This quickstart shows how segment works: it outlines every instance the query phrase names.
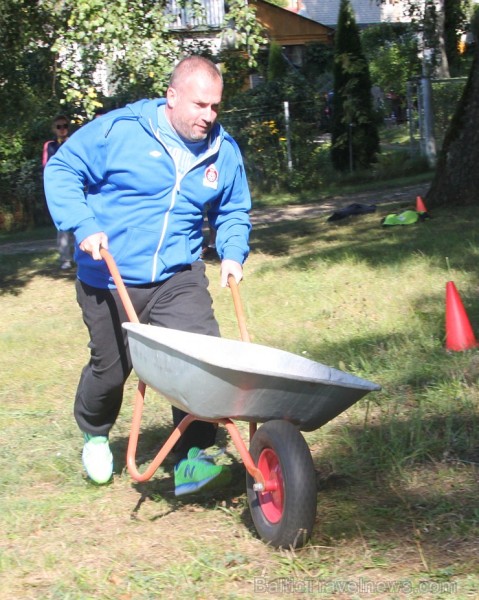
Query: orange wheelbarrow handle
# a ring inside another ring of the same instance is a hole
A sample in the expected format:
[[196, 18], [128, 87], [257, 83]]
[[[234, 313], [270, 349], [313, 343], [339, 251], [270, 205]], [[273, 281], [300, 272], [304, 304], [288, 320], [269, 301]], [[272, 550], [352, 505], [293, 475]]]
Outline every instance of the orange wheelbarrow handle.
[[109, 269], [111, 275], [119, 293], [123, 305], [126, 311], [129, 321], [135, 323], [139, 323], [139, 320], [130, 298], [120, 274], [117, 266], [111, 254], [104, 248], [100, 248], [100, 254], [105, 261]]

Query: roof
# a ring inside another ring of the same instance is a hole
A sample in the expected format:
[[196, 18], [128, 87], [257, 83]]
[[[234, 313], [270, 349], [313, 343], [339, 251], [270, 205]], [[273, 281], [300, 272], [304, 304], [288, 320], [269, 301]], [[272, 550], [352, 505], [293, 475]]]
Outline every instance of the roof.
[[[355, 16], [356, 23], [361, 26], [386, 22], [409, 22], [410, 18], [406, 16], [405, 5], [408, 3], [403, 0], [393, 0], [386, 2], [377, 2], [373, 0], [349, 0]], [[340, 5], [340, 0], [289, 0], [292, 5], [297, 5], [299, 1], [308, 17], [320, 23], [335, 27], [337, 24]]]
[[277, 6], [263, 0], [250, 0], [250, 4], [256, 8], [256, 15], [257, 19], [265, 28], [270, 38], [281, 45], [303, 45], [309, 43], [316, 42], [329, 45], [333, 44], [334, 29], [283, 8]]

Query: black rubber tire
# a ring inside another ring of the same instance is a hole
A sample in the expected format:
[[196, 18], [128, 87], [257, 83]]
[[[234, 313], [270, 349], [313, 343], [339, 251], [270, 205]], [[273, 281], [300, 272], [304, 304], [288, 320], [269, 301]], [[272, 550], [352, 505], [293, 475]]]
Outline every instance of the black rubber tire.
[[266, 501], [268, 497], [253, 489], [254, 480], [248, 472], [246, 475], [247, 497], [252, 518], [259, 536], [266, 542], [277, 548], [300, 548], [310, 539], [316, 516], [317, 502], [317, 492], [315, 472], [310, 451], [301, 433], [295, 425], [283, 420], [273, 420], [265, 423], [258, 429], [251, 440], [250, 453], [256, 466], [261, 457], [269, 456], [276, 460], [282, 480], [281, 499], [280, 505], [272, 520]]

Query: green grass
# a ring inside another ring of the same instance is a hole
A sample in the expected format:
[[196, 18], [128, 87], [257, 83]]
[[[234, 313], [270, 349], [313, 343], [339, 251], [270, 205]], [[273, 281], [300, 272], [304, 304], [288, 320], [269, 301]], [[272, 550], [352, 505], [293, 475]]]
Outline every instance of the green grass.
[[[206, 497], [173, 498], [171, 463], [165, 464], [150, 482], [135, 484], [124, 468], [136, 379], [133, 375], [127, 384], [124, 407], [111, 437], [117, 472], [112, 485], [100, 488], [85, 480], [80, 462], [81, 440], [72, 416], [72, 402], [80, 370], [88, 358], [87, 337], [75, 299], [73, 276], [59, 273], [54, 253], [0, 257], [0, 351], [2, 358], [0, 397], [0, 530], [0, 598], [82, 599], [217, 598], [281, 597], [466, 599], [479, 596], [477, 473], [479, 458], [479, 352], [445, 352], [445, 284], [454, 280], [473, 326], [479, 332], [477, 207], [434, 210], [431, 220], [413, 226], [383, 229], [380, 222], [385, 210], [331, 224], [323, 217], [264, 224], [254, 229], [251, 253], [240, 288], [252, 341], [293, 352], [380, 383], [383, 391], [369, 395], [319, 430], [304, 434], [314, 459], [319, 483], [317, 520], [311, 542], [300, 551], [272, 550], [256, 538], [245, 498], [244, 471], [232, 442], [222, 435], [232, 459], [235, 478], [231, 488]], [[138, 454], [141, 469], [153, 456], [170, 428], [169, 405], [152, 392], [147, 398]], [[230, 292], [220, 288], [217, 264], [207, 265], [215, 307], [224, 337], [239, 338]]]

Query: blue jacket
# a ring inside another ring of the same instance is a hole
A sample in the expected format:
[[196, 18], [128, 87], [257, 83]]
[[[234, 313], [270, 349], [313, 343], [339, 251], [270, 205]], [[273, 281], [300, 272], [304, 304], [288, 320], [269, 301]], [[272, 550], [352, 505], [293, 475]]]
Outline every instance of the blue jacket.
[[109, 239], [109, 250], [115, 259], [125, 285], [138, 285], [165, 280], [199, 258], [201, 252], [203, 216], [206, 208], [211, 225], [217, 230], [216, 243], [219, 257], [243, 263], [249, 252], [248, 240], [251, 227], [249, 217], [251, 200], [240, 152], [234, 140], [217, 123], [211, 132], [208, 152], [182, 177], [178, 174], [173, 160], [159, 136], [157, 121], [158, 108], [165, 99], [139, 101], [95, 119], [75, 132], [47, 163], [44, 174], [45, 191], [49, 210], [58, 229], [73, 231], [77, 242], [75, 257], [78, 267], [78, 279], [92, 286], [103, 288], [114, 286], [104, 261], [94, 261], [91, 256], [78, 248], [78, 244], [89, 235], [104, 231]]

